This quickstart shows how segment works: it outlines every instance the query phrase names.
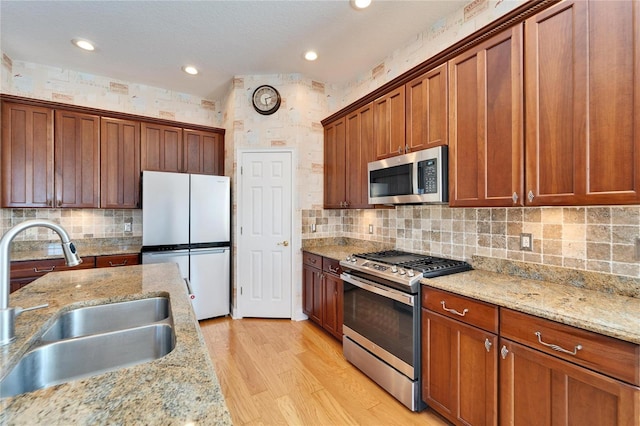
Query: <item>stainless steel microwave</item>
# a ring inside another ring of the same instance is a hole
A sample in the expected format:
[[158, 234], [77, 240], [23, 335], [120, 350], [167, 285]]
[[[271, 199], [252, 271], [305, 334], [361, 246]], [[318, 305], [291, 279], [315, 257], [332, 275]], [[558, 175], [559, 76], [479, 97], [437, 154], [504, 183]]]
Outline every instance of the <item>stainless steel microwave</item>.
[[401, 204], [440, 203], [448, 201], [448, 146], [440, 146], [368, 163], [368, 203], [373, 204]]

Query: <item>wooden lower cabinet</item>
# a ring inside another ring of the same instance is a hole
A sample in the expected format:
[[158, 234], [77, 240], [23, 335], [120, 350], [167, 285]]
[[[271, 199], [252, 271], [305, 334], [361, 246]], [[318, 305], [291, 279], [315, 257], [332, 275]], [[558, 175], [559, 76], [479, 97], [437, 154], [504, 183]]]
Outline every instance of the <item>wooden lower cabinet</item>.
[[500, 363], [500, 414], [501, 424], [518, 425], [551, 425], [636, 426], [640, 424], [640, 389], [630, 385], [506, 339], [500, 339], [501, 356]]
[[80, 258], [84, 261], [79, 265], [74, 267], [67, 266], [64, 259], [50, 259], [19, 261], [15, 261], [11, 262], [10, 288], [10, 292], [14, 292], [50, 272], [54, 272], [70, 270], [136, 265], [140, 263], [140, 259], [139, 254], [135, 253], [130, 254], [95, 256], [88, 256]]
[[422, 398], [431, 408], [455, 424], [462, 425], [497, 425], [498, 396], [497, 392], [498, 372], [497, 335], [446, 317], [422, 308]]
[[10, 283], [10, 291], [13, 292], [25, 286], [35, 280], [45, 275], [50, 272], [55, 272], [76, 269], [90, 269], [95, 267], [95, 256], [80, 257], [83, 261], [80, 265], [73, 267], [67, 266], [64, 258], [56, 259], [32, 260], [11, 262]]
[[337, 339], [342, 341], [343, 309], [343, 282], [339, 277], [341, 270], [337, 260], [327, 258], [311, 253], [303, 252], [303, 312], [308, 315], [309, 319], [327, 331]]

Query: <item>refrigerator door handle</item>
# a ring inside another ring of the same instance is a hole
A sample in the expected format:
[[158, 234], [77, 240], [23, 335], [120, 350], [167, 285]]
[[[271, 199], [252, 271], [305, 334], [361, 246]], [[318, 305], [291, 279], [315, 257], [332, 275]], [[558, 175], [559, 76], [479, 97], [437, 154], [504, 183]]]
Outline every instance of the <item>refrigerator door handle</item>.
[[206, 248], [204, 249], [191, 249], [191, 254], [197, 255], [202, 254], [210, 254], [223, 253], [229, 250], [229, 248]]
[[188, 292], [189, 299], [191, 300], [195, 299], [195, 296], [191, 288], [190, 282], [188, 278], [184, 278], [184, 279]]

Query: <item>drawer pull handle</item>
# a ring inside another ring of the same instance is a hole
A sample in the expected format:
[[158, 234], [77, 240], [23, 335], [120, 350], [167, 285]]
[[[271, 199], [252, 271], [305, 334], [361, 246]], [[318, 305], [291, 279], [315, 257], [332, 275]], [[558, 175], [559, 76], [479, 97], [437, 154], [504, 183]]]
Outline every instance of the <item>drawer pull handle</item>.
[[33, 268], [34, 272], [37, 273], [46, 273], [54, 271], [54, 270], [56, 266], [55, 265], [47, 269], [39, 269], [36, 267]]
[[557, 345], [543, 342], [541, 338], [541, 332], [538, 331], [534, 333], [538, 338], [538, 342], [543, 345], [548, 347], [556, 351], [557, 351], [572, 355], [576, 355], [578, 351], [583, 349], [582, 345], [579, 344], [575, 346], [573, 351], [570, 351], [563, 348]]
[[115, 267], [126, 266], [128, 262], [128, 260], [124, 260], [124, 262], [117, 264], [115, 264], [110, 261], [109, 262], [110, 267]]
[[315, 258], [311, 258], [309, 259], [311, 263], [315, 264], [316, 263], [316, 259]]
[[330, 264], [329, 267], [329, 271], [333, 273], [338, 273], [339, 271], [339, 267], [335, 269], [332, 268]]
[[445, 301], [441, 301], [442, 308], [446, 311], [463, 317], [469, 312], [469, 311], [470, 310], [465, 308], [461, 313], [454, 309], [452, 309], [446, 308], [445, 303]]

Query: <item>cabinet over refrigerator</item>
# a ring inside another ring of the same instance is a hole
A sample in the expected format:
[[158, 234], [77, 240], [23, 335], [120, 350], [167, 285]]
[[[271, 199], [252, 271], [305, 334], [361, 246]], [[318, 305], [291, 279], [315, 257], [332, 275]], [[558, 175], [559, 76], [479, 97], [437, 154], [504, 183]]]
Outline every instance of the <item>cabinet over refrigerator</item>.
[[230, 223], [231, 208], [230, 199], [230, 177], [220, 176], [144, 171], [142, 177], [142, 205], [143, 215], [142, 263], [173, 262], [177, 263], [193, 297], [192, 302], [198, 320], [230, 314], [230, 262], [231, 258]]

